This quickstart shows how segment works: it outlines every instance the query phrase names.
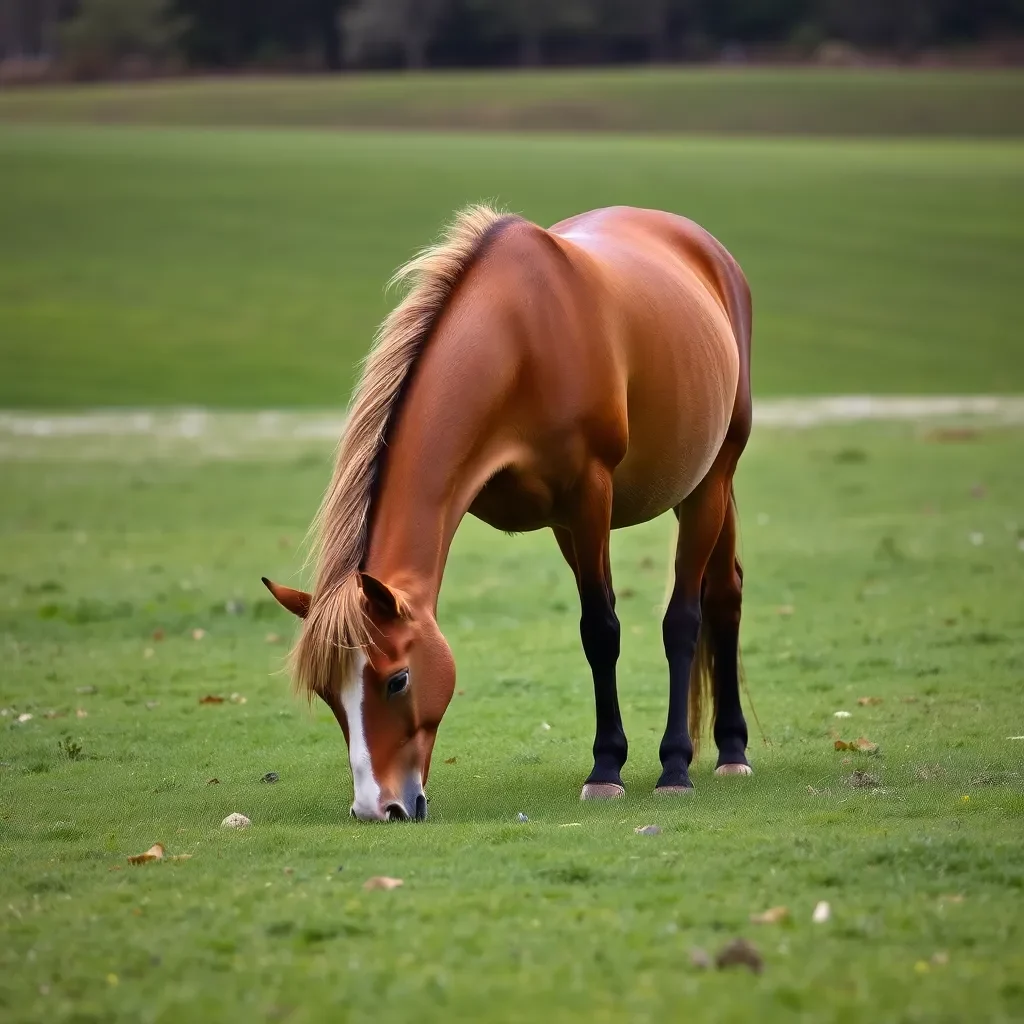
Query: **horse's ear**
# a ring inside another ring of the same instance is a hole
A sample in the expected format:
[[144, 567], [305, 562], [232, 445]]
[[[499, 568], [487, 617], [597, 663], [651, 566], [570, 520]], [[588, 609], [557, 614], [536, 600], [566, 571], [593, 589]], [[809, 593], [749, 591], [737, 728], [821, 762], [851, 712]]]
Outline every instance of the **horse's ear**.
[[288, 611], [300, 618], [305, 618], [309, 610], [311, 599], [311, 595], [305, 592], [274, 583], [265, 577], [261, 577], [263, 583], [279, 603]]
[[374, 611], [386, 621], [394, 621], [401, 617], [401, 608], [396, 594], [385, 584], [374, 577], [364, 572], [360, 572], [359, 577], [362, 591]]

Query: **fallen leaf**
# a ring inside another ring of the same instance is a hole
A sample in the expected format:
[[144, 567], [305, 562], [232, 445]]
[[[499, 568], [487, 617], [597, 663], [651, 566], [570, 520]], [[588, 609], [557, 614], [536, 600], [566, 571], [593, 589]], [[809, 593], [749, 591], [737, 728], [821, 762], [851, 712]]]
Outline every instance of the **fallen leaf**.
[[831, 914], [830, 904], [826, 901], [819, 901], [814, 908], [812, 915], [812, 922], [818, 924], [824, 923], [830, 920]]
[[457, 691], [457, 695], [460, 696], [464, 696], [466, 691], [464, 689], [460, 689], [458, 690]]
[[249, 818], [237, 812], [234, 812], [226, 817], [221, 823], [222, 827], [227, 827], [241, 829], [248, 827], [251, 823]]
[[201, 628], [197, 628], [192, 631], [192, 636], [193, 640], [198, 641], [202, 640], [206, 636], [206, 631]]
[[528, 816], [522, 812], [517, 813], [517, 822], [522, 823], [527, 823], [529, 820]]
[[878, 745], [869, 740], [865, 737], [860, 737], [854, 741], [845, 741], [838, 738], [834, 744], [834, 749], [838, 751], [857, 751], [865, 753], [875, 753], [878, 749]]
[[158, 628], [153, 631], [152, 636], [153, 641], [162, 641], [165, 637], [165, 632], [162, 628]]
[[659, 826], [652, 824], [653, 825], [639, 826], [634, 829], [634, 832], [639, 835], [652, 836], [660, 834], [662, 830]]
[[220, 784], [219, 778], [214, 777], [207, 780], [207, 785], [215, 785]]
[[975, 428], [961, 427], [936, 428], [925, 435], [928, 440], [943, 443], [947, 443], [974, 440], [978, 437], [978, 432]]
[[88, 712], [85, 709], [79, 708], [76, 711], [76, 718], [83, 719], [88, 716]]
[[20, 724], [24, 724], [33, 719], [33, 714], [25, 712], [21, 714], [16, 718], [16, 722]]
[[545, 731], [550, 731], [551, 727], [549, 723], [545, 722], [541, 722], [541, 729]]
[[247, 703], [247, 698], [239, 693], [232, 693], [229, 698], [232, 703], [241, 704]]
[[279, 781], [279, 774], [276, 772], [269, 772], [262, 776], [260, 781], [264, 783], [275, 783]]
[[782, 617], [788, 617], [793, 615], [795, 610], [793, 605], [781, 605], [776, 608], [776, 614]]
[[279, 643], [281, 638], [278, 634], [274, 633], [268, 633], [265, 638], [265, 642], [268, 644], [275, 644]]
[[869, 696], [858, 698], [857, 703], [861, 706], [872, 706], [881, 704], [884, 700], [879, 697]]
[[59, 712], [55, 710], [51, 710], [44, 713], [44, 718], [49, 719], [53, 719], [62, 718], [66, 716], [66, 712]]
[[753, 972], [759, 974], [763, 969], [763, 960], [755, 946], [744, 938], [737, 938], [728, 944], [716, 955], [715, 963], [718, 968], [722, 969], [733, 966], [746, 966]]
[[451, 757], [444, 760], [444, 764], [451, 765], [457, 763], [457, 759], [456, 755]]
[[182, 862], [192, 858], [193, 855], [190, 853], [182, 853], [184, 854], [173, 855], [168, 859], [173, 862]]
[[844, 710], [840, 710], [833, 713], [835, 714], [832, 716], [836, 718], [844, 719], [852, 717], [851, 713]]
[[941, 966], [948, 964], [949, 960], [949, 956], [947, 952], [943, 951], [938, 951], [931, 956], [931, 961], [934, 965]]
[[294, 868], [285, 866], [283, 869], [283, 873], [286, 875], [294, 875]]
[[162, 843], [156, 843], [148, 850], [141, 854], [127, 857], [129, 863], [137, 865], [163, 859], [165, 854], [165, 849]]
[[712, 961], [707, 951], [701, 948], [695, 948], [690, 951], [690, 961], [693, 967], [703, 970], [711, 969]]
[[957, 904], [963, 903], [965, 898], [963, 894], [947, 894], [939, 897], [940, 901]]
[[200, 704], [219, 704], [223, 703], [225, 699], [221, 696], [217, 695], [209, 695], [202, 697], [199, 701]]
[[868, 773], [856, 769], [847, 780], [848, 785], [854, 788], [877, 788], [880, 784], [880, 780]]
[[384, 876], [377, 876], [369, 878], [364, 884], [363, 888], [368, 891], [379, 890], [391, 890], [400, 887], [404, 884], [403, 880]]
[[756, 924], [777, 924], [788, 918], [789, 914], [788, 907], [780, 905], [771, 908], [761, 913], [750, 915], [750, 922]]

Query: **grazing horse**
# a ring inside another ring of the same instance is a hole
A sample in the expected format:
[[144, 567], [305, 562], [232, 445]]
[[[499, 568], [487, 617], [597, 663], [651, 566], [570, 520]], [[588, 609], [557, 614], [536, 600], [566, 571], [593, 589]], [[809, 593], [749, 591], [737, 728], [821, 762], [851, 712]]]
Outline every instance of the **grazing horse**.
[[749, 288], [737, 263], [717, 240], [692, 221], [664, 212], [616, 206], [585, 213], [545, 228], [480, 206], [462, 211], [437, 245], [422, 252], [395, 275], [412, 286], [381, 327], [354, 395], [332, 478], [314, 523], [316, 573], [312, 595], [263, 580], [280, 604], [303, 620], [291, 659], [297, 687], [329, 704], [347, 740], [354, 785], [353, 816], [374, 820], [425, 818], [427, 781], [435, 736], [455, 687], [455, 662], [436, 621], [437, 601], [451, 541], [466, 512], [511, 534], [549, 527], [576, 580], [581, 604], [580, 638], [593, 675], [596, 711], [593, 769], [582, 788], [582, 799], [622, 796], [627, 747], [615, 685], [620, 638], [609, 554], [610, 530], [641, 524], [673, 509], [679, 524], [672, 591], [662, 623], [670, 692], [657, 793], [690, 793], [689, 769], [709, 692], [713, 703], [719, 774], [749, 774], [746, 725], [739, 700], [738, 657], [742, 572], [737, 556], [733, 475], [751, 429]]

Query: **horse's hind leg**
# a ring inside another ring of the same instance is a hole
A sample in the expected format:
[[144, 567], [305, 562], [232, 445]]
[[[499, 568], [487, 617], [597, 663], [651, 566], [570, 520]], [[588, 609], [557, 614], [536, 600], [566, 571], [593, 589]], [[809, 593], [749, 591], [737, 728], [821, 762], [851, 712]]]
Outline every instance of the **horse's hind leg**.
[[585, 654], [592, 671], [595, 692], [596, 728], [593, 750], [594, 766], [583, 787], [581, 796], [584, 800], [622, 796], [625, 791], [619, 774], [627, 756], [627, 742], [622, 724], [617, 694], [616, 665], [620, 648], [620, 626], [615, 610], [615, 600], [611, 577], [609, 551], [612, 489], [610, 474], [595, 470], [590, 475], [577, 504], [577, 511], [571, 528], [556, 528], [555, 535], [563, 554], [575, 574], [581, 602], [580, 634]]
[[748, 737], [747, 726], [741, 709], [739, 689], [739, 637], [742, 597], [743, 572], [736, 554], [736, 511], [734, 499], [731, 492], [724, 524], [705, 572], [702, 602], [702, 629], [708, 633], [700, 642], [706, 643], [711, 656], [714, 692], [714, 737], [719, 753], [716, 772], [720, 774], [751, 774], [745, 753]]
[[701, 626], [701, 597], [704, 575], [723, 528], [730, 499], [732, 474], [736, 460], [724, 449], [715, 464], [695, 491], [676, 508], [679, 528], [675, 560], [675, 581], [663, 621], [663, 639], [669, 667], [669, 704], [666, 728], [659, 750], [663, 770], [656, 791], [663, 793], [689, 792], [692, 788], [688, 772], [694, 751], [689, 725], [690, 682], [695, 662]]

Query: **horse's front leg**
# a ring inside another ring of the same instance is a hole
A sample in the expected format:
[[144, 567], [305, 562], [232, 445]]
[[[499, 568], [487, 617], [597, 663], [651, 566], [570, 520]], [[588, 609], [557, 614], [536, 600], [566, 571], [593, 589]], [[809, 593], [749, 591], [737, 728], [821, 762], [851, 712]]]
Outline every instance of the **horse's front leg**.
[[581, 799], [602, 799], [622, 796], [625, 792], [620, 773], [627, 757], [627, 745], [617, 697], [616, 666], [620, 648], [620, 625], [616, 614], [609, 559], [611, 504], [611, 478], [609, 472], [596, 470], [590, 474], [576, 507], [572, 528], [556, 528], [555, 534], [564, 557], [574, 571], [581, 601], [580, 634], [584, 651], [592, 672], [595, 692], [596, 728], [593, 750], [594, 766], [582, 789]]

